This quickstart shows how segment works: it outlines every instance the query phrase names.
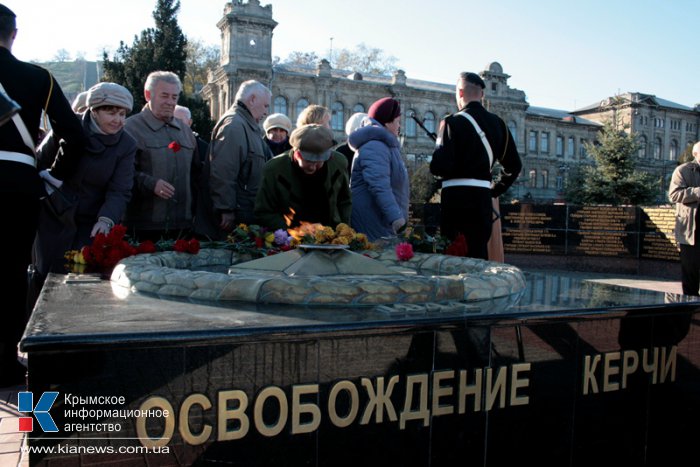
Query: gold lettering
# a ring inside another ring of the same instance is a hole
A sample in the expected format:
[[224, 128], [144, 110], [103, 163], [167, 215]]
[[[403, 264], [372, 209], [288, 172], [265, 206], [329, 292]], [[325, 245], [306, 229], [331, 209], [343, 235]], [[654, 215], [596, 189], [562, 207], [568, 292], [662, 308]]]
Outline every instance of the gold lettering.
[[662, 372], [661, 371], [660, 383], [665, 382], [670, 371], [671, 373], [671, 382], [675, 382], [676, 370], [677, 346], [672, 346], [669, 353], [667, 358], [667, 352], [666, 348], [662, 348], [661, 359], [661, 363], [660, 361]]
[[613, 362], [617, 362], [620, 358], [620, 352], [611, 352], [605, 354], [604, 360], [603, 383], [603, 391], [606, 392], [616, 391], [619, 390], [619, 383], [609, 381], [611, 377], [620, 373], [620, 370], [619, 366], [614, 365]]
[[[254, 420], [255, 426], [259, 433], [267, 437], [277, 436], [283, 429], [288, 417], [288, 406], [286, 397], [282, 389], [273, 385], [262, 390], [255, 401], [254, 410]], [[276, 420], [271, 425], [267, 425], [263, 417], [263, 408], [265, 403], [268, 398], [272, 398], [277, 399], [279, 407], [279, 414]]]
[[[414, 419], [418, 419], [423, 420], [424, 427], [429, 425], [430, 414], [428, 408], [428, 374], [422, 374], [420, 375], [411, 375], [407, 377], [406, 388], [406, 396], [403, 410], [400, 415], [400, 429], [404, 429], [407, 420]], [[419, 402], [418, 410], [412, 412], [413, 392], [413, 387], [418, 384]]]
[[627, 377], [636, 371], [638, 367], [639, 357], [637, 351], [628, 350], [623, 353], [622, 381], [622, 387], [624, 390], [627, 386]]
[[529, 387], [529, 378], [524, 378], [520, 379], [519, 374], [522, 372], [530, 371], [531, 367], [531, 363], [523, 363], [519, 364], [514, 364], [511, 369], [511, 381], [510, 404], [511, 406], [526, 405], [529, 403], [529, 396], [518, 396], [517, 392], [519, 388], [524, 388]]
[[[328, 411], [331, 422], [337, 427], [342, 428], [349, 426], [355, 419], [359, 410], [359, 393], [354, 383], [347, 381], [341, 381], [335, 384], [330, 391], [328, 405]], [[350, 397], [350, 407], [348, 413], [345, 417], [341, 417], [337, 413], [336, 401], [338, 396], [341, 391], [347, 391]]]
[[485, 403], [486, 405], [485, 410], [489, 411], [493, 406], [498, 396], [499, 400], [499, 408], [503, 408], [505, 406], [506, 394], [506, 386], [507, 374], [506, 367], [498, 367], [495, 382], [493, 379], [494, 368], [486, 368], [486, 388]]
[[[218, 412], [217, 416], [218, 420], [218, 434], [217, 441], [223, 441], [234, 440], [243, 438], [248, 432], [250, 423], [248, 416], [244, 413], [248, 405], [248, 398], [245, 392], [240, 390], [229, 390], [218, 392]], [[229, 429], [229, 420], [234, 420], [238, 422], [238, 427], [234, 429]], [[228, 406], [230, 401], [237, 402], [235, 408], [229, 409]]]
[[193, 434], [189, 422], [190, 411], [193, 405], [197, 405], [201, 406], [203, 410], [209, 410], [212, 406], [211, 402], [204, 394], [192, 394], [185, 399], [181, 406], [179, 416], [179, 431], [184, 441], [191, 445], [200, 445], [206, 442], [212, 434], [212, 426], [204, 423], [201, 432], [197, 435]]
[[470, 385], [467, 384], [467, 370], [460, 370], [459, 375], [458, 410], [458, 414], [464, 414], [466, 409], [466, 398], [469, 394], [474, 397], [473, 410], [476, 412], [480, 411], [481, 407], [482, 381], [482, 369], [474, 369], [474, 383]]
[[[316, 404], [308, 403], [302, 404], [300, 400], [302, 395], [307, 394], [318, 394], [319, 385], [315, 384], [293, 386], [292, 391], [292, 434], [309, 433], [314, 431], [319, 427], [320, 423], [321, 413], [319, 408]], [[301, 423], [301, 413], [307, 413], [311, 415], [311, 421], [306, 423]]]
[[595, 374], [596, 369], [601, 360], [601, 355], [596, 355], [593, 357], [586, 355], [584, 359], [583, 389], [583, 394], [586, 395], [589, 393], [589, 385], [592, 392], [597, 394], [599, 391], [597, 381]]
[[649, 361], [649, 349], [643, 349], [642, 360], [642, 367], [644, 372], [652, 374], [652, 384], [656, 384], [658, 377], [659, 354], [659, 350], [656, 346], [653, 350], [653, 360]]
[[154, 438], [150, 437], [147, 431], [146, 424], [147, 417], [138, 416], [136, 419], [136, 432], [142, 445], [149, 448], [166, 446], [174, 434], [175, 424], [174, 410], [171, 404], [163, 397], [154, 396], [144, 401], [138, 409], [142, 413], [155, 409], [160, 409], [169, 413], [165, 418], [165, 423], [163, 431], [160, 437]]
[[454, 405], [440, 405], [440, 397], [447, 397], [452, 395], [454, 391], [452, 386], [442, 386], [441, 384], [443, 380], [450, 380], [454, 378], [455, 372], [452, 370], [446, 370], [442, 371], [436, 371], [433, 376], [433, 382], [432, 389], [433, 395], [432, 412], [433, 416], [448, 415], [454, 413]]
[[399, 381], [399, 376], [395, 375], [390, 378], [388, 386], [386, 390], [384, 388], [384, 377], [379, 377], [376, 379], [377, 389], [375, 390], [370, 379], [366, 378], [362, 378], [361, 382], [367, 391], [369, 398], [367, 406], [360, 421], [361, 426], [367, 424], [373, 411], [376, 411], [375, 419], [375, 423], [381, 423], [383, 420], [384, 407], [385, 407], [390, 421], [397, 421], [396, 412], [390, 399], [391, 394], [395, 385]]

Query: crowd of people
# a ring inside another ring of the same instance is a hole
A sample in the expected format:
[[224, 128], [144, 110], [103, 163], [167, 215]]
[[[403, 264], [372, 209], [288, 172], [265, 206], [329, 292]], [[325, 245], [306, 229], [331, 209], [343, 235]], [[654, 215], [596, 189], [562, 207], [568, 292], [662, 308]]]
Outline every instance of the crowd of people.
[[[295, 128], [286, 114], [269, 114], [272, 92], [262, 83], [252, 80], [241, 83], [233, 104], [215, 125], [209, 142], [192, 131], [190, 110], [177, 104], [183, 87], [176, 73], [156, 70], [148, 76], [143, 89], [146, 105], [130, 117], [134, 101], [130, 91], [117, 83], [101, 82], [68, 103], [53, 75], [40, 67], [19, 61], [10, 53], [17, 32], [14, 13], [0, 4], [0, 82], [4, 94], [22, 106], [17, 118], [0, 127], [0, 168], [2, 203], [16, 228], [2, 230], [3, 241], [12, 246], [4, 290], [11, 300], [2, 312], [9, 325], [3, 326], [0, 344], [0, 384], [17, 382], [23, 371], [16, 362], [16, 346], [27, 319], [27, 266], [33, 264], [40, 279], [52, 272], [64, 272], [64, 252], [88, 245], [98, 233], [108, 233], [118, 222], [125, 225], [131, 238], [137, 241], [186, 238], [192, 236], [210, 240], [224, 240], [237, 225], [256, 223], [271, 230], [298, 226], [302, 222], [319, 223], [333, 227], [345, 222], [372, 241], [397, 235], [409, 223], [409, 178], [399, 139], [402, 115], [400, 102], [391, 96], [378, 99], [366, 113], [352, 114], [346, 125], [347, 143], [338, 144], [330, 127], [331, 111], [320, 105], [310, 105], [299, 114]], [[520, 171], [520, 159], [503, 121], [480, 106], [484, 84], [476, 74], [462, 74], [455, 92], [460, 112], [443, 120], [430, 170], [443, 179], [442, 231], [450, 237], [465, 235], [471, 256], [487, 259], [486, 245], [491, 227], [491, 199], [509, 187]], [[491, 167], [498, 159], [506, 173], [495, 186], [491, 180]], [[49, 119], [51, 130], [40, 142], [39, 121], [43, 111]]]

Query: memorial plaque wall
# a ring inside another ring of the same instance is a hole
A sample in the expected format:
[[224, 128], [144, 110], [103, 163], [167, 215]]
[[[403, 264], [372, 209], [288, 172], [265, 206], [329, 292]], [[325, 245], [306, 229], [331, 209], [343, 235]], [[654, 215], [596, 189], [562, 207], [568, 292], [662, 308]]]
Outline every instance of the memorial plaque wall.
[[566, 206], [521, 204], [519, 205], [505, 205], [500, 207], [503, 230], [503, 239], [505, 251], [513, 253], [554, 254], [558, 255], [565, 254], [566, 246]]
[[678, 250], [673, 233], [675, 219], [673, 207], [633, 207], [599, 206], [543, 205], [522, 203], [515, 205], [501, 205], [504, 249], [506, 253], [632, 258], [671, 261], [678, 261]]
[[643, 208], [641, 213], [642, 229], [642, 242], [640, 256], [645, 259], [651, 259], [675, 261], [679, 261], [679, 248], [676, 243], [674, 235], [675, 217], [675, 211], [671, 208]]
[[581, 207], [569, 207], [569, 254], [622, 257], [627, 256], [636, 256], [638, 236], [636, 229], [636, 207], [590, 206], [583, 206]]

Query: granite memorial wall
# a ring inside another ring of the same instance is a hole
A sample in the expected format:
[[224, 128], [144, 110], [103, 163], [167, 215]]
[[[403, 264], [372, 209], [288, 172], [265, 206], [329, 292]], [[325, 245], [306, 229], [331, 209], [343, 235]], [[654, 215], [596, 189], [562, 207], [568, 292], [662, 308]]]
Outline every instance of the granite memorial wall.
[[678, 248], [673, 236], [674, 212], [672, 207], [596, 206], [522, 204], [501, 205], [504, 249], [506, 253], [599, 256], [671, 261], [678, 261]]

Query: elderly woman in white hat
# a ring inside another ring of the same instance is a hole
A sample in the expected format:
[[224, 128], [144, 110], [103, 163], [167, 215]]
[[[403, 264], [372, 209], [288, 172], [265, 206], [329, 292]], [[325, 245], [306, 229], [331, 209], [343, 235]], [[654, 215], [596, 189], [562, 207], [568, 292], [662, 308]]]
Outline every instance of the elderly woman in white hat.
[[[124, 129], [125, 120], [133, 106], [133, 97], [126, 88], [116, 83], [102, 82], [89, 89], [86, 98], [87, 109], [80, 115], [86, 139], [85, 150], [72, 177], [62, 181], [54, 179], [43, 171], [48, 193], [57, 189], [68, 208], [63, 212], [59, 212], [49, 203], [45, 203], [42, 209], [39, 228], [34, 247], [35, 267], [42, 276], [50, 272], [64, 272], [64, 255], [67, 250], [78, 249], [89, 244], [98, 233], [107, 234], [115, 224], [121, 221], [131, 194], [134, 177], [134, 160], [137, 147], [136, 142]], [[39, 149], [37, 157], [40, 170], [52, 161], [60, 145], [50, 132]]]
[[268, 116], [263, 123], [263, 126], [265, 133], [264, 139], [274, 156], [276, 156], [291, 149], [289, 141], [289, 136], [292, 130], [292, 122], [287, 116], [281, 113], [275, 113]]

